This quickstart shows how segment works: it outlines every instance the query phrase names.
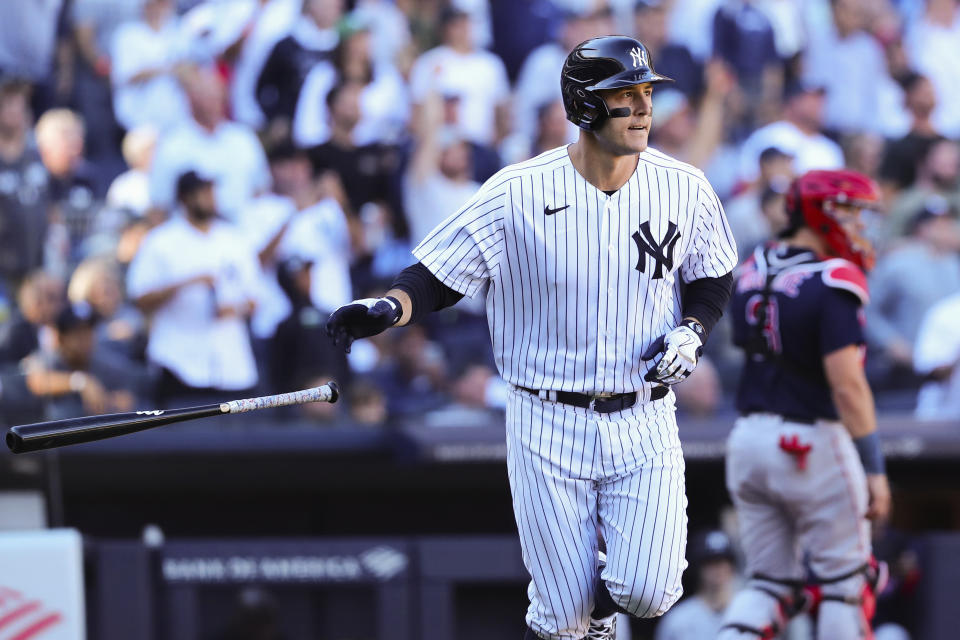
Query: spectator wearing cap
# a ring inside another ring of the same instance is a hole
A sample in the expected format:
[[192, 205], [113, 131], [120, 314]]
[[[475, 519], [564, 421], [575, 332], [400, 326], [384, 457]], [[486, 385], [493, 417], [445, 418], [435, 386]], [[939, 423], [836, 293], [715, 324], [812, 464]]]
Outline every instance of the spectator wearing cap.
[[110, 75], [113, 91], [113, 108], [118, 122], [127, 130], [144, 125], [150, 125], [165, 130], [185, 120], [189, 114], [187, 100], [177, 79], [187, 59], [188, 44], [182, 36], [173, 0], [146, 0], [142, 5], [142, 15], [140, 19], [121, 24], [113, 33], [110, 48]]
[[917, 168], [930, 146], [940, 139], [939, 133], [933, 123], [931, 117], [936, 105], [936, 93], [930, 80], [919, 73], [911, 72], [899, 80], [904, 96], [904, 105], [910, 116], [910, 126], [905, 135], [887, 142], [879, 174], [881, 184], [890, 192], [895, 192], [908, 187], [915, 181]]
[[868, 343], [883, 359], [871, 362], [873, 378], [879, 383], [885, 382], [895, 387], [911, 384], [914, 346], [923, 317], [935, 303], [960, 290], [960, 225], [956, 212], [944, 198], [933, 195], [913, 218], [910, 235], [904, 244], [881, 256], [869, 277], [871, 304], [866, 307], [867, 321], [865, 328]]
[[48, 210], [51, 199], [48, 174], [30, 138], [31, 116], [29, 105], [30, 87], [26, 82], [9, 77], [0, 78], [0, 222], [0, 277], [10, 289], [15, 289], [26, 273], [43, 265], [44, 242], [47, 234]]
[[808, 82], [826, 88], [823, 124], [829, 130], [843, 134], [866, 132], [883, 133], [881, 120], [878, 116], [881, 84], [889, 80], [884, 53], [876, 39], [866, 31], [867, 21], [867, 8], [862, 0], [830, 0], [832, 23], [828, 29], [811, 33], [804, 57], [804, 69]]
[[160, 370], [157, 399], [161, 406], [173, 406], [236, 395], [253, 389], [258, 379], [247, 324], [257, 296], [259, 266], [256, 253], [239, 230], [217, 218], [217, 209], [212, 180], [191, 169], [177, 179], [176, 192], [182, 211], [151, 231], [143, 241], [128, 271], [127, 282], [129, 295], [150, 321], [147, 348], [147, 359]]
[[184, 83], [190, 104], [192, 116], [160, 138], [150, 171], [150, 189], [152, 205], [167, 210], [174, 206], [176, 178], [191, 168], [198, 168], [214, 179], [218, 212], [233, 221], [242, 207], [257, 193], [269, 187], [269, 172], [263, 148], [255, 133], [247, 126], [228, 120], [226, 116], [226, 95], [223, 80], [210, 70], [196, 70], [184, 76]]
[[455, 9], [446, 9], [441, 18], [442, 44], [422, 54], [415, 62], [411, 70], [410, 83], [413, 103], [420, 108], [431, 92], [439, 93], [448, 101], [449, 120], [464, 138], [479, 145], [496, 146], [510, 131], [509, 84], [505, 68], [501, 60], [493, 53], [476, 48], [469, 14]]
[[736, 240], [741, 262], [751, 255], [755, 247], [772, 239], [780, 229], [774, 226], [763, 205], [764, 194], [770, 192], [784, 194], [793, 176], [793, 157], [774, 147], [769, 147], [761, 152], [759, 159], [759, 169], [758, 179], [743, 190], [724, 206], [728, 222]]
[[737, 561], [730, 539], [722, 530], [712, 530], [692, 535], [688, 553], [696, 575], [696, 587], [694, 593], [674, 606], [661, 618], [654, 635], [655, 640], [683, 640], [715, 638], [720, 630], [724, 613], [732, 600], [738, 586]]
[[919, 330], [914, 352], [914, 364], [916, 372], [925, 380], [917, 399], [916, 416], [921, 419], [959, 421], [960, 417], [960, 323], [956, 322], [960, 314], [960, 293], [956, 293], [935, 304], [924, 317]]
[[931, 196], [938, 196], [945, 199], [953, 210], [960, 210], [960, 143], [946, 139], [939, 139], [931, 145], [917, 167], [916, 181], [908, 188], [902, 191], [890, 205], [885, 230], [887, 242], [892, 242], [908, 233], [911, 219], [920, 211]]
[[59, 419], [112, 412], [132, 411], [138, 395], [143, 390], [146, 378], [142, 370], [133, 362], [114, 351], [95, 349], [94, 327], [96, 322], [92, 309], [84, 305], [67, 305], [61, 310], [52, 326], [53, 341], [52, 348], [36, 350], [21, 363], [26, 379], [26, 388], [35, 396], [41, 399], [44, 406], [46, 419]]
[[343, 15], [343, 0], [303, 0], [301, 15], [294, 21], [290, 34], [276, 42], [263, 66], [256, 85], [256, 98], [268, 124], [277, 123], [288, 128], [293, 121], [300, 92], [308, 72], [318, 64], [329, 59], [332, 52], [339, 42], [337, 26]]
[[64, 286], [62, 281], [50, 273], [41, 270], [37, 270], [28, 274], [24, 279], [19, 289], [17, 299], [17, 309], [9, 320], [0, 324], [0, 364], [16, 363], [33, 351], [41, 347], [49, 346], [50, 342], [49, 328], [64, 305]]
[[840, 146], [822, 134], [822, 115], [825, 91], [823, 87], [801, 82], [791, 82], [785, 88], [782, 118], [755, 131], [744, 141], [740, 154], [740, 180], [747, 183], [756, 180], [759, 170], [758, 158], [764, 149], [775, 147], [794, 158], [794, 173], [798, 175], [812, 169], [835, 169], [844, 167], [844, 158]]

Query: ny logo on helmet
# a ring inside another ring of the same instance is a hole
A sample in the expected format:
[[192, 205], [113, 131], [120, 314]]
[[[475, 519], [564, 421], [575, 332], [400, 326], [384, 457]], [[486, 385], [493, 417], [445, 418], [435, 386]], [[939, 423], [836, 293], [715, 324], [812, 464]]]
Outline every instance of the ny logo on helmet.
[[631, 60], [632, 58], [634, 68], [640, 68], [649, 67], [648, 53], [639, 47], [634, 47], [630, 52]]

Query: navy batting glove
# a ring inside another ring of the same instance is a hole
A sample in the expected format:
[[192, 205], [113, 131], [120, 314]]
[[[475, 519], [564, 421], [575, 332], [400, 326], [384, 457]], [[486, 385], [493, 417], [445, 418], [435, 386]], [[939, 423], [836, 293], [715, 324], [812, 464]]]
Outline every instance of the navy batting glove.
[[344, 346], [345, 352], [349, 353], [352, 343], [356, 339], [369, 337], [380, 333], [396, 324], [402, 315], [402, 307], [395, 298], [370, 298], [356, 300], [335, 310], [329, 317], [326, 324], [326, 331], [335, 346]]

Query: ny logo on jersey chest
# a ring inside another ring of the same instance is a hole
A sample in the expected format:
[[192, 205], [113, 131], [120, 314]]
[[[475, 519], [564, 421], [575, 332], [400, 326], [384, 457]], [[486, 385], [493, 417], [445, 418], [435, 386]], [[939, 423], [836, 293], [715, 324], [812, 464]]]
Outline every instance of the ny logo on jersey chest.
[[662, 241], [656, 242], [651, 231], [649, 221], [641, 223], [639, 232], [634, 232], [632, 236], [638, 247], [640, 254], [638, 262], [635, 268], [644, 274], [648, 256], [656, 263], [651, 279], [662, 279], [664, 266], [670, 272], [673, 268], [673, 255], [675, 246], [680, 237], [676, 224], [672, 221], [668, 223], [667, 231]]

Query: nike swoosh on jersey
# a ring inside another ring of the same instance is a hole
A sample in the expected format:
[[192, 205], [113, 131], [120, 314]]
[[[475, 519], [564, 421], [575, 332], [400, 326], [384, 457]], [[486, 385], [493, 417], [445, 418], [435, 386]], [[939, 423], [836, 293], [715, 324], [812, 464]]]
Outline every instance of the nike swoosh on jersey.
[[562, 207], [554, 208], [552, 209], [545, 205], [544, 210], [544, 214], [548, 216], [552, 215], [569, 207], [571, 205], [566, 205]]

